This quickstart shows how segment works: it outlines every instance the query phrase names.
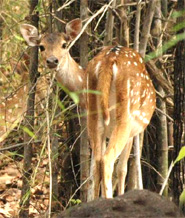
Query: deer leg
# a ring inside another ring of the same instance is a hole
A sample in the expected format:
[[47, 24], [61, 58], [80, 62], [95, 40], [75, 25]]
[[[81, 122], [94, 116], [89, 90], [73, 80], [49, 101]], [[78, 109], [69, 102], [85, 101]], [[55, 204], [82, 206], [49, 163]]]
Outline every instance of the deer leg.
[[98, 133], [94, 135], [94, 138], [91, 138], [90, 144], [91, 142], [92, 151], [90, 175], [90, 186], [88, 192], [88, 201], [90, 201], [94, 199], [99, 197], [100, 189], [100, 183], [102, 178], [101, 175], [101, 168], [102, 156], [104, 153], [106, 143], [105, 139], [104, 134], [98, 134]]
[[102, 163], [102, 174], [103, 176], [102, 181], [102, 185], [104, 196], [104, 197], [108, 198], [112, 198], [112, 175], [115, 161], [121, 153], [127, 142], [129, 138], [130, 132], [130, 126], [128, 125], [123, 125], [117, 125], [114, 129], [111, 136], [110, 141], [103, 158]]
[[124, 194], [125, 182], [126, 177], [127, 173], [127, 167], [128, 167], [127, 165], [128, 161], [132, 146], [133, 142], [133, 138], [130, 138], [123, 150], [120, 156], [119, 161], [117, 167], [118, 183], [118, 195]]

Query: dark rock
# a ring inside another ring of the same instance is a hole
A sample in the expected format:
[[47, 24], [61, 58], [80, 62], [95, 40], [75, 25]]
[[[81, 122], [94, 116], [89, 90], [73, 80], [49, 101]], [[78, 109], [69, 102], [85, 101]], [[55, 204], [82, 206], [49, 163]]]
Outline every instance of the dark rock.
[[61, 213], [52, 217], [53, 218], [81, 217], [81, 218], [85, 217], [98, 218], [109, 218], [138, 217], [146, 218], [151, 217], [184, 217], [180, 212], [178, 208], [174, 203], [167, 199], [161, 196], [156, 193], [151, 192], [147, 190], [133, 190], [128, 192], [121, 196], [116, 197], [112, 199], [97, 199], [97, 200], [72, 207]]

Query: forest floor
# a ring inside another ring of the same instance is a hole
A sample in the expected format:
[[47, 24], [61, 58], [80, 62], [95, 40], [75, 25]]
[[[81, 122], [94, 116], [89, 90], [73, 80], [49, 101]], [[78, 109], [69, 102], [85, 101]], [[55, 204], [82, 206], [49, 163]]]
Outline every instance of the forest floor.
[[[21, 196], [22, 179], [22, 175], [19, 169], [22, 169], [23, 161], [21, 160], [14, 160], [9, 156], [11, 152], [6, 152], [8, 153], [1, 154], [0, 159], [0, 218], [13, 218], [18, 216], [19, 210], [19, 203]], [[49, 201], [48, 199], [49, 193], [49, 179], [46, 173], [46, 166], [48, 166], [48, 162], [47, 159], [42, 161], [37, 171], [35, 179], [32, 179], [35, 181], [33, 187], [31, 191], [30, 211], [30, 218], [34, 217], [42, 212], [46, 212]], [[36, 158], [33, 158], [33, 163], [38, 161]]]
[[[75, 217], [95, 217], [93, 218], [102, 217], [112, 218], [115, 217], [153, 217], [183, 217], [174, 203], [171, 202], [167, 199], [147, 190], [133, 190], [126, 193], [113, 199], [99, 199], [88, 203], [84, 203], [78, 206], [72, 207], [58, 214], [54, 214], [52, 218]], [[0, 155], [0, 218], [17, 218], [20, 209], [19, 202], [21, 197], [22, 177], [21, 171], [23, 163], [22, 157], [17, 156], [10, 152], [5, 152]], [[29, 210], [30, 218], [34, 217], [37, 218], [48, 217], [40, 214], [45, 214], [48, 208], [49, 202], [49, 188], [48, 159], [46, 155], [46, 158], [43, 158], [37, 170], [33, 174], [32, 179], [31, 198]], [[38, 157], [33, 157], [32, 162], [33, 166], [36, 166], [38, 162]]]

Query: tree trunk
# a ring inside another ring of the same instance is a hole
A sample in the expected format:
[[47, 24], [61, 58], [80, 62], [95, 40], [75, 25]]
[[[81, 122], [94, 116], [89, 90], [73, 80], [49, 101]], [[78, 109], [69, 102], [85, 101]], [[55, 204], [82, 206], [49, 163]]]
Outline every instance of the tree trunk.
[[[2, 43], [3, 37], [2, 39], [3, 35], [3, 23], [4, 23], [2, 18], [0, 15], [0, 40]], [[2, 51], [3, 53], [2, 48], [2, 44], [0, 47], [0, 57], [2, 57]], [[0, 2], [1, 8], [3, 4], [3, 0], [0, 0]], [[0, 59], [0, 64], [2, 64], [1, 61]]]
[[[167, 123], [167, 119], [165, 115], [167, 113], [166, 108], [166, 102], [162, 99], [159, 98], [157, 102], [157, 108], [159, 108], [163, 113], [164, 114], [160, 113], [157, 120], [158, 124], [158, 128], [156, 129], [158, 154], [158, 170], [160, 175], [158, 175], [157, 182], [160, 187], [159, 187], [160, 189], [164, 181], [167, 176], [168, 170], [168, 138]], [[157, 0], [156, 2], [155, 13], [155, 17], [153, 27], [151, 31], [152, 35], [154, 38], [154, 43], [156, 47], [162, 50], [162, 38], [158, 37], [161, 35], [162, 31], [162, 17], [161, 4], [161, 0]], [[157, 89], [161, 96], [165, 97], [165, 93], [161, 86], [159, 85], [158, 84]], [[163, 194], [164, 196], [168, 196], [168, 186], [166, 186], [164, 191]]]
[[[32, 143], [33, 139], [29, 134], [25, 133], [24, 141], [28, 143], [24, 146], [24, 153], [23, 174], [23, 183], [22, 188], [20, 206], [21, 206], [20, 215], [19, 213], [20, 218], [25, 218], [29, 217], [29, 207], [30, 197], [31, 191], [30, 182], [32, 171], [31, 163], [32, 159]], [[38, 74], [38, 48], [36, 47], [32, 47], [30, 53], [30, 88], [27, 105], [27, 109], [25, 125], [26, 128], [33, 132], [34, 126], [34, 110], [36, 83], [37, 78]], [[38, 22], [39, 18], [37, 13], [33, 14], [34, 10], [38, 3], [38, 0], [31, 0], [30, 3], [30, 17], [32, 25], [38, 27]]]
[[[108, 11], [106, 17], [105, 31], [104, 46], [112, 45], [113, 35], [114, 18], [114, 17], [111, 9], [108, 9]], [[113, 9], [115, 7], [116, 3], [116, 1], [114, 1], [112, 5]]]
[[141, 4], [140, 0], [137, 0], [137, 5], [136, 18], [135, 25], [134, 40], [134, 48], [138, 53], [139, 51], [139, 39], [140, 27], [141, 11]]
[[[167, 111], [166, 110], [166, 104], [164, 100], [162, 99], [158, 99], [157, 103], [157, 107], [165, 114], [159, 113], [158, 116], [158, 127], [156, 130], [157, 142], [158, 152], [158, 170], [160, 174], [158, 176], [157, 182], [160, 187], [159, 187], [160, 189], [164, 181], [167, 176], [168, 170], [168, 144], [167, 125], [167, 119], [165, 115]], [[158, 89], [159, 93], [163, 96], [165, 94], [162, 88], [159, 85]], [[164, 191], [163, 194], [164, 196], [168, 196], [168, 186], [166, 186]]]
[[[90, 168], [89, 170], [90, 164], [89, 162], [90, 158], [90, 150], [88, 142], [87, 125], [86, 113], [85, 110], [80, 110], [82, 111], [80, 112], [85, 114], [80, 118], [81, 120], [81, 130], [82, 134], [80, 138], [80, 183], [83, 184], [80, 190], [80, 198], [82, 202], [86, 202], [87, 200], [88, 184], [89, 186], [88, 180], [87, 182], [90, 172]], [[88, 61], [88, 38], [87, 31], [85, 31], [81, 37], [80, 42], [80, 64], [84, 69], [87, 65]], [[81, 0], [80, 11], [82, 21], [86, 20], [88, 17], [88, 0]]]
[[[143, 147], [141, 143], [138, 142], [141, 141], [137, 139], [140, 138], [139, 135], [135, 137], [134, 136], [133, 150], [132, 148], [133, 155], [130, 159], [129, 164], [129, 173], [127, 185], [127, 189], [130, 190], [136, 189], [140, 187], [140, 188], [143, 187], [142, 181], [141, 168], [141, 164], [140, 160], [142, 147]], [[139, 52], [139, 39], [140, 25], [141, 7], [141, 2], [138, 0], [137, 5], [136, 20], [135, 25], [134, 44], [134, 49]], [[140, 151], [139, 153], [139, 149], [140, 147]], [[138, 160], [139, 162], [139, 163], [137, 162]]]
[[158, 0], [151, 0], [153, 1], [149, 1], [147, 10], [144, 21], [143, 26], [141, 33], [140, 48], [139, 50], [141, 55], [144, 57], [145, 56], [148, 40], [150, 33], [151, 26], [155, 10], [156, 2]]
[[[185, 39], [183, 40], [178, 42], [175, 55], [174, 76], [174, 136], [174, 159], [176, 158], [181, 148], [185, 142], [183, 136], [183, 134], [185, 130], [185, 115], [184, 117], [185, 111], [185, 60]], [[174, 198], [176, 203], [178, 203], [179, 199], [179, 197], [183, 189], [183, 184], [185, 180], [185, 163], [184, 159], [174, 165], [175, 166], [173, 172], [173, 184]], [[178, 5], [178, 10], [181, 11], [185, 10], [185, 0], [178, 0], [177, 7]], [[178, 21], [178, 24], [183, 23], [185, 19], [185, 15], [179, 17], [177, 21]], [[185, 32], [185, 28], [183, 28], [177, 33], [183, 33]]]
[[166, 18], [168, 14], [168, 0], [161, 0], [161, 9], [164, 17]]
[[120, 44], [126, 47], [129, 47], [129, 27], [127, 15], [124, 5], [125, 4], [125, 0], [117, 0], [117, 5], [120, 5], [119, 9], [117, 9], [117, 11], [119, 15], [120, 20], [119, 21], [119, 25], [117, 26], [118, 32], [118, 38], [119, 44]]

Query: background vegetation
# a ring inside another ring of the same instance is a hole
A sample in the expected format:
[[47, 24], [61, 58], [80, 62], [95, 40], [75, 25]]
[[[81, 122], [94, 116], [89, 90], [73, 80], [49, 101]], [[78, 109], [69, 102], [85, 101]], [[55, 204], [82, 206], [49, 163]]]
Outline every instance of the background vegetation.
[[[5, 96], [13, 96], [24, 86], [29, 87], [29, 92], [23, 94], [27, 97], [19, 96], [26, 102], [33, 102], [34, 96], [34, 86], [36, 90], [35, 106], [28, 103], [29, 112], [24, 111], [24, 118], [1, 144], [0, 167], [0, 217], [16, 217], [21, 209], [29, 207], [30, 217], [34, 217], [50, 208], [54, 211], [63, 209], [86, 200], [87, 185], [81, 185], [85, 180], [80, 177], [80, 169], [87, 177], [90, 155], [90, 150], [84, 124], [84, 114], [76, 105], [74, 101], [78, 101], [78, 93], [69, 93], [53, 80], [53, 76], [45, 67], [39, 56], [39, 66], [37, 74], [37, 64], [35, 60], [35, 68], [30, 76], [24, 77], [23, 70], [28, 75], [30, 59], [35, 51], [29, 49], [20, 34], [19, 26], [23, 23], [37, 23], [37, 19], [33, 21], [33, 16], [39, 18], [39, 32], [54, 31], [64, 31], [66, 22], [81, 16], [84, 25], [90, 22], [82, 36], [71, 49], [72, 57], [85, 68], [87, 63], [91, 59], [106, 45], [119, 43], [136, 49], [146, 58], [147, 67], [157, 92], [157, 108], [152, 120], [143, 137], [142, 165], [144, 188], [154, 191], [159, 192], [168, 172], [168, 168], [172, 160], [176, 158], [180, 150], [184, 146], [185, 82], [185, 39], [184, 30], [185, 1], [159, 0], [147, 1], [121, 0], [113, 1], [99, 0], [95, 1], [91, 0], [52, 0], [26, 1], [0, 0], [1, 9], [0, 20], [1, 57], [0, 62], [0, 99], [2, 103]], [[176, 164], [163, 194], [170, 197], [178, 204], [180, 195], [183, 191], [185, 182], [184, 167], [184, 160]], [[128, 189], [137, 186], [135, 176], [134, 169], [130, 167], [127, 185]], [[30, 162], [27, 166], [29, 170], [25, 170], [25, 163], [30, 157]], [[85, 158], [86, 162], [82, 159], [82, 149], [86, 155]], [[134, 154], [130, 159], [131, 164], [134, 160]], [[136, 24], [140, 18], [140, 25]], [[49, 183], [52, 177], [53, 184]], [[25, 182], [28, 186], [24, 189]], [[26, 192], [21, 194], [21, 189]], [[15, 118], [18, 114], [12, 114]], [[32, 118], [33, 113], [36, 119]], [[52, 168], [53, 175], [50, 174]], [[50, 199], [52, 195], [52, 204]]]

